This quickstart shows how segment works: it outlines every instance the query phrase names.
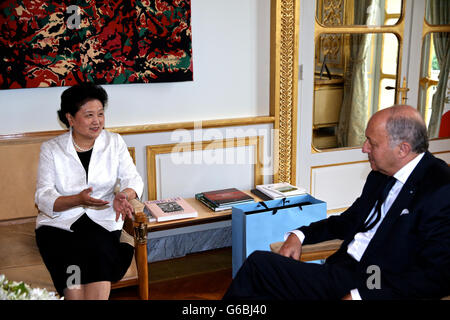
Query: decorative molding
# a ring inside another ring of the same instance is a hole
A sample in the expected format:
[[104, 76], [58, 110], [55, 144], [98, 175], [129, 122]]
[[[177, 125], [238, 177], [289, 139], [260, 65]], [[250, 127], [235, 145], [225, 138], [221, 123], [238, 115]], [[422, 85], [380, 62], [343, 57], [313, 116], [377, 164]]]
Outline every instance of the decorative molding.
[[[205, 120], [183, 122], [165, 123], [130, 126], [112, 127], [106, 129], [106, 130], [124, 135], [133, 134], [140, 134], [171, 131], [179, 129], [184, 129], [188, 130], [195, 129], [197, 124], [200, 123], [204, 129], [220, 127], [235, 126], [241, 126], [263, 124], [272, 124], [276, 121], [274, 116], [258, 116], [256, 117], [236, 118]], [[67, 130], [54, 130], [50, 131], [28, 132], [23, 133], [0, 135], [0, 142], [5, 141], [21, 140], [21, 143], [27, 139], [34, 142], [34, 139], [40, 139], [45, 140], [67, 132]]]
[[179, 129], [191, 130], [197, 128], [199, 123], [203, 129], [223, 127], [234, 126], [244, 126], [262, 124], [273, 124], [276, 118], [272, 116], [258, 116], [256, 117], [234, 118], [207, 120], [203, 120], [171, 123], [153, 124], [119, 127], [115, 127], [107, 128], [107, 130], [121, 134], [121, 135], [134, 134], [150, 133], [171, 131]]
[[[320, 37], [320, 41], [316, 47], [316, 67], [321, 65], [325, 58], [325, 55], [327, 58], [327, 66], [343, 69], [345, 68], [344, 61], [344, 38], [342, 34], [322, 34]], [[324, 1], [322, 0], [317, 2], [316, 18], [318, 22], [327, 27], [341, 26], [346, 24], [344, 23], [346, 1], [341, 0], [330, 0]]]
[[368, 160], [362, 160], [360, 161], [346, 162], [331, 164], [325, 164], [311, 167], [310, 176], [310, 194], [326, 202], [328, 210], [332, 210], [344, 208], [350, 206], [360, 194], [365, 182], [367, 176], [371, 170]]
[[310, 195], [312, 191], [312, 184], [313, 174], [313, 170], [322, 168], [329, 167], [340, 166], [358, 164], [363, 163], [367, 163], [370, 161], [366, 160], [359, 160], [361, 161], [344, 162], [338, 163], [334, 163], [322, 165], [312, 166], [310, 168]]
[[298, 67], [298, 46], [299, 24], [299, 0], [272, 0], [271, 5], [271, 93], [270, 98], [271, 114], [275, 116], [275, 123], [274, 127], [276, 134], [274, 146], [275, 169], [274, 176], [274, 181], [284, 181], [295, 184], [296, 176], [296, 155], [297, 133], [297, 107]]
[[146, 147], [147, 161], [146, 160], [147, 170], [148, 199], [153, 200], [157, 198], [157, 183], [156, 178], [157, 174], [156, 169], [156, 157], [161, 154], [167, 154], [181, 152], [190, 152], [217, 149], [233, 148], [245, 146], [254, 146], [254, 157], [255, 161], [254, 168], [254, 185], [263, 184], [264, 179], [262, 170], [264, 166], [263, 152], [264, 140], [264, 136], [255, 136], [253, 137], [248, 137], [224, 139], [208, 141], [203, 141], [187, 143], [168, 144], [156, 145], [150, 145]]
[[333, 0], [323, 1], [324, 0], [318, 2], [319, 8], [317, 14], [320, 14], [321, 22], [324, 26], [329, 26], [344, 25], [344, 8], [345, 8], [343, 0]]

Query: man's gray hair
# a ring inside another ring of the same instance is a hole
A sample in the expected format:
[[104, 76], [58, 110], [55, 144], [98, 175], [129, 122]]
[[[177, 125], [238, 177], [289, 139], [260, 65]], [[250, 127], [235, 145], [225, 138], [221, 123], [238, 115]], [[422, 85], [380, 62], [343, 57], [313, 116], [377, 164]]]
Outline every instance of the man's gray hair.
[[418, 153], [418, 154], [427, 151], [429, 146], [426, 126], [422, 119], [419, 119], [401, 114], [394, 114], [389, 117], [386, 123], [386, 129], [388, 133], [391, 147], [394, 147], [402, 142], [406, 142], [410, 144], [413, 152]]

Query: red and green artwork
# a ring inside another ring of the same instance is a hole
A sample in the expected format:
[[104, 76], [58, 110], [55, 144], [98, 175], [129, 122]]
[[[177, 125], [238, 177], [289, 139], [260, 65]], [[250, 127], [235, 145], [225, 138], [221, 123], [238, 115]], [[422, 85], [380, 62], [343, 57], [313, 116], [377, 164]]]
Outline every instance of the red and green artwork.
[[191, 81], [193, 77], [190, 15], [190, 0], [82, 0], [78, 1], [38, 0], [2, 0], [0, 4], [0, 89], [63, 86], [68, 86], [78, 83], [88, 81], [100, 84], [110, 84]]

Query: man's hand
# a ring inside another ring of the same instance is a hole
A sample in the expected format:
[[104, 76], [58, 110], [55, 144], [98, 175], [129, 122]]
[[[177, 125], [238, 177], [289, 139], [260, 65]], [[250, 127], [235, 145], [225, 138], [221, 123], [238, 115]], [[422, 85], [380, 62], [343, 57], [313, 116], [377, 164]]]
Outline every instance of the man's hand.
[[349, 293], [343, 297], [342, 300], [353, 300], [351, 294]]
[[291, 233], [286, 240], [280, 249], [279, 254], [296, 260], [299, 260], [301, 255], [302, 245], [299, 239], [295, 234]]

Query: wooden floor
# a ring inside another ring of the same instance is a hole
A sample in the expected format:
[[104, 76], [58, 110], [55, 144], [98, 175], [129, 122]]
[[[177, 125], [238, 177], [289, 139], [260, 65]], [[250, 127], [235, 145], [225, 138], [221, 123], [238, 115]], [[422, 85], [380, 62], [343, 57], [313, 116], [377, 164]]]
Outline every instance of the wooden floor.
[[[190, 254], [185, 257], [151, 263], [149, 265], [149, 300], [220, 300], [231, 282], [232, 277], [231, 256], [231, 248], [224, 248], [198, 253]], [[110, 300], [131, 300], [138, 299], [138, 287], [119, 288], [111, 291]]]

